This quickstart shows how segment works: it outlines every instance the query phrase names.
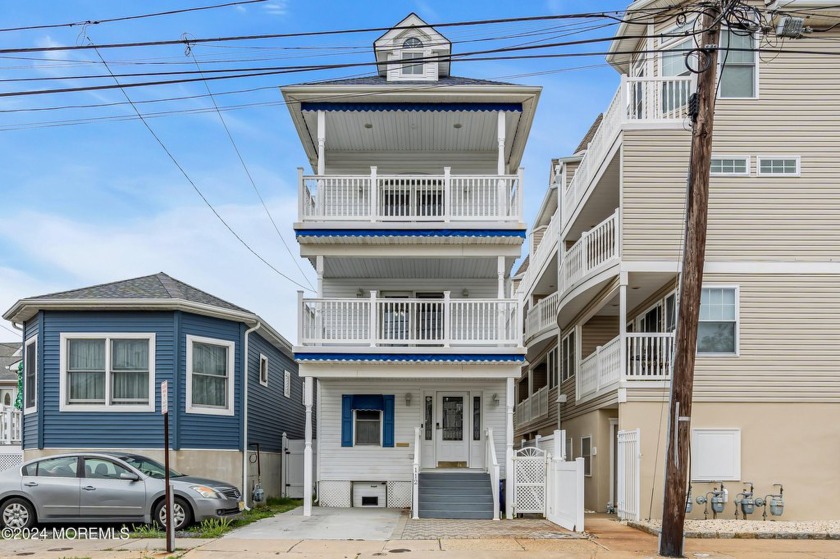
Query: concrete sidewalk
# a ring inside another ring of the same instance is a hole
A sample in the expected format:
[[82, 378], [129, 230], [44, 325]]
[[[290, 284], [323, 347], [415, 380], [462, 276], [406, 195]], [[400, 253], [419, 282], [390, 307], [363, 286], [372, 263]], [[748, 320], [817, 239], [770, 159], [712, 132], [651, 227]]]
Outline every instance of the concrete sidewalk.
[[[589, 537], [585, 539], [555, 539], [501, 538], [362, 541], [354, 539], [328, 539], [306, 540], [290, 533], [275, 538], [237, 537], [230, 536], [216, 540], [177, 540], [177, 551], [174, 556], [189, 559], [278, 559], [369, 559], [397, 555], [413, 559], [472, 559], [477, 557], [491, 559], [521, 558], [526, 559], [640, 559], [656, 556], [657, 538], [625, 526], [609, 518], [588, 515], [586, 519]], [[686, 541], [686, 556], [690, 559], [840, 559], [840, 542], [821, 540], [700, 539]], [[170, 556], [163, 551], [163, 540], [89, 541], [3, 541], [0, 545], [0, 558], [27, 556], [48, 559], [83, 557], [94, 559], [147, 559]], [[335, 534], [323, 534], [323, 539]], [[502, 528], [507, 521], [499, 521]]]

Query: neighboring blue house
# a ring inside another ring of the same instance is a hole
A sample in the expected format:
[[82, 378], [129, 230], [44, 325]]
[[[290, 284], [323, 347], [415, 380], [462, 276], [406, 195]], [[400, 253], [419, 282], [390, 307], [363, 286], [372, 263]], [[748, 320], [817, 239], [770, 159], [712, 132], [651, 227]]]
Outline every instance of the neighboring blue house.
[[[169, 380], [171, 466], [177, 470], [235, 483], [249, 498], [258, 470], [245, 451], [259, 448], [263, 487], [268, 495], [281, 495], [282, 432], [292, 439], [302, 439], [304, 423], [303, 388], [289, 342], [255, 314], [174, 279], [163, 273], [20, 300], [2, 316], [24, 328], [24, 399], [23, 446], [25, 459], [71, 450], [110, 449], [129, 450], [161, 459], [163, 444], [163, 420], [160, 407], [160, 382]], [[243, 363], [247, 361], [247, 375], [243, 375]]]

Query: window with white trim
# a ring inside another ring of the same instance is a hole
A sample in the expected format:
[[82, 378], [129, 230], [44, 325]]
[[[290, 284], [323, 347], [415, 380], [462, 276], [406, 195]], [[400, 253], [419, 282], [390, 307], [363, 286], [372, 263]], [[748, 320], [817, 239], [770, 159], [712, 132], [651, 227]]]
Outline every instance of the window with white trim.
[[573, 329], [570, 333], [563, 337], [561, 344], [561, 360], [562, 380], [565, 381], [575, 377], [577, 363], [576, 358], [577, 349], [576, 348], [576, 339], [575, 330]]
[[759, 176], [800, 176], [800, 160], [799, 156], [791, 157], [765, 157], [759, 156], [757, 159], [757, 171]]
[[24, 406], [24, 412], [29, 413], [37, 411], [37, 336], [34, 336], [25, 342], [24, 363], [24, 377], [23, 388], [24, 394], [23, 398]]
[[713, 156], [711, 160], [710, 171], [711, 175], [716, 176], [749, 176], [750, 172], [749, 156]]
[[422, 61], [416, 62], [411, 62], [412, 60], [424, 58], [424, 53], [420, 52], [403, 52], [401, 57], [403, 61], [401, 68], [401, 75], [423, 75], [424, 71], [424, 64]]
[[259, 378], [260, 384], [267, 387], [268, 385], [269, 372], [268, 367], [268, 358], [264, 355], [260, 353], [259, 360]]
[[556, 387], [558, 383], [559, 362], [558, 359], [558, 347], [556, 346], [547, 353], [547, 366], [549, 385], [550, 389]]
[[284, 395], [287, 399], [291, 397], [291, 371], [284, 371]]
[[704, 287], [701, 292], [701, 298], [698, 328], [697, 352], [705, 354], [736, 354], [738, 350], [738, 287]]
[[382, 412], [378, 410], [354, 410], [354, 444], [358, 445], [381, 446], [381, 440], [382, 422], [381, 418]]
[[155, 335], [150, 333], [62, 333], [60, 344], [60, 410], [65, 411], [154, 411], [154, 387]]
[[187, 412], [214, 415], [234, 415], [234, 365], [235, 343], [225, 340], [187, 335]]
[[[755, 50], [755, 39], [749, 34], [741, 31], [723, 30], [721, 34], [721, 50], [718, 54], [719, 80], [719, 98], [757, 98], [757, 54]], [[731, 48], [736, 50], [726, 50]]]
[[585, 436], [581, 438], [581, 455], [584, 459], [584, 475], [588, 477], [592, 475], [591, 467], [592, 453], [591, 455], [592, 447], [592, 436]]

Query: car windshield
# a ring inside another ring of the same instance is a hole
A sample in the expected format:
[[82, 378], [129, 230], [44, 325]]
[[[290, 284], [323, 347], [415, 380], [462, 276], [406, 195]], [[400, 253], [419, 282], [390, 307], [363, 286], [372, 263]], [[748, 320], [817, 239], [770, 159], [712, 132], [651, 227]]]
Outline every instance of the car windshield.
[[[119, 458], [133, 467], [139, 470], [144, 474], [156, 479], [165, 479], [165, 469], [163, 465], [158, 462], [145, 457], [131, 455], [123, 456]], [[185, 474], [180, 473], [170, 468], [170, 478], [185, 477]]]

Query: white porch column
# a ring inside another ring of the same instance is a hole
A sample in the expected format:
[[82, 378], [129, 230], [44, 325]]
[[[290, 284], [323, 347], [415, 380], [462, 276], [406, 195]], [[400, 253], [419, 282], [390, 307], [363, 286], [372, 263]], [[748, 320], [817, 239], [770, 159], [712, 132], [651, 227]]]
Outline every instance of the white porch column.
[[620, 363], [620, 378], [622, 381], [627, 373], [627, 340], [626, 336], [627, 332], [626, 326], [627, 322], [627, 296], [628, 272], [620, 272], [619, 299], [619, 339], [620, 349], [619, 353]]
[[317, 113], [317, 134], [318, 150], [317, 173], [319, 176], [325, 174], [325, 127], [325, 111], [319, 110]]
[[506, 494], [505, 505], [506, 509], [505, 513], [508, 520], [513, 518], [513, 505], [512, 500], [514, 492], [513, 465], [514, 425], [514, 378], [506, 378], [506, 395], [505, 402], [507, 414], [506, 419], [506, 447], [505, 460]]
[[504, 111], [498, 111], [497, 116], [497, 128], [498, 150], [498, 163], [497, 167], [498, 175], [502, 175], [506, 174], [505, 164], [505, 160], [506, 124]]
[[316, 262], [317, 286], [317, 297], [322, 299], [323, 295], [323, 281], [324, 259], [323, 255], [317, 255], [316, 258]]
[[497, 297], [501, 299], [505, 298], [505, 271], [506, 267], [505, 260], [505, 256], [497, 256]]
[[313, 377], [305, 377], [304, 382], [305, 422], [304, 470], [303, 491], [303, 516], [311, 516], [312, 512], [313, 478], [312, 429]]

